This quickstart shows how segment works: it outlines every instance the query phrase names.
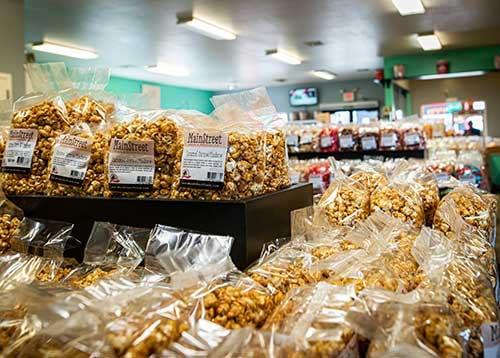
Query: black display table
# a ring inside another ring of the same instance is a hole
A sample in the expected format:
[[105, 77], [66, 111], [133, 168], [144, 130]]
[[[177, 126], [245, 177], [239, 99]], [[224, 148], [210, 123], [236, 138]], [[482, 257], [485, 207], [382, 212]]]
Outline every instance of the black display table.
[[69, 222], [75, 224], [73, 235], [85, 244], [90, 233], [94, 221], [104, 221], [124, 225], [149, 228], [157, 224], [163, 224], [208, 233], [233, 236], [235, 240], [232, 249], [231, 256], [238, 268], [243, 269], [259, 257], [263, 244], [277, 238], [290, 236], [290, 211], [312, 205], [313, 199], [312, 184], [298, 184], [277, 192], [249, 199], [234, 201], [157, 200], [149, 199], [107, 198], [77, 198], [34, 196], [9, 196], [11, 200], [25, 211], [25, 217], [49, 219]]
[[333, 157], [338, 160], [347, 159], [363, 159], [366, 157], [373, 157], [396, 158], [418, 158], [423, 159], [425, 156], [425, 150], [409, 150], [387, 151], [374, 150], [372, 151], [354, 151], [332, 152], [289, 152], [289, 156], [296, 158], [301, 159], [324, 158]]

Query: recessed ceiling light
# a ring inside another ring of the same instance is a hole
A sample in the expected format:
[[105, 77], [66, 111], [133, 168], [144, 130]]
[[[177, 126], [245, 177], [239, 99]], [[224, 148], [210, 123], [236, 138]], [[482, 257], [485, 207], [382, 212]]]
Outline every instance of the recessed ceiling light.
[[421, 1], [422, 0], [392, 0], [392, 1], [394, 5], [402, 16], [410, 15], [419, 14], [425, 13], [425, 9]]
[[227, 89], [230, 91], [235, 90], [237, 87], [235, 83], [228, 83], [227, 85]]
[[424, 80], [447, 79], [452, 78], [471, 77], [480, 76], [485, 74], [485, 71], [468, 71], [464, 72], [459, 72], [442, 74], [424, 75], [417, 77], [419, 78], [417, 79]]
[[310, 72], [312, 73], [311, 74], [319, 78], [321, 78], [327, 80], [334, 80], [332, 79], [336, 78], [336, 74], [326, 70], [314, 70]]
[[154, 66], [150, 66], [146, 69], [150, 72], [165, 75], [178, 77], [182, 77], [189, 76], [190, 74], [189, 70], [183, 66], [165, 63], [166, 62], [161, 62]]
[[271, 57], [282, 62], [292, 65], [298, 65], [302, 63], [302, 60], [296, 56], [278, 49], [272, 49], [274, 50], [270, 50], [266, 51], [266, 55]]
[[43, 41], [44, 42], [35, 43], [31, 46], [33, 50], [42, 52], [55, 54], [64, 56], [69, 57], [83, 59], [94, 59], [98, 58], [98, 54], [96, 52], [88, 50], [75, 47], [69, 46]]
[[440, 41], [438, 37], [435, 33], [426, 33], [424, 34], [418, 34], [417, 36], [417, 40], [424, 51], [438, 50], [442, 49], [442, 46]]
[[182, 17], [178, 18], [177, 24], [185, 27], [192, 31], [196, 32], [217, 40], [236, 40], [236, 34], [218, 25], [213, 24], [204, 20], [191, 16], [188, 17]]

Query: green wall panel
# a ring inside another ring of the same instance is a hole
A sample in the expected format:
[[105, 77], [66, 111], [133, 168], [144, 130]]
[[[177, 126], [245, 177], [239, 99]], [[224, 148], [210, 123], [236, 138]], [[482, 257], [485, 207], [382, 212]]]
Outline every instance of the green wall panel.
[[448, 60], [450, 64], [450, 72], [459, 72], [477, 70], [494, 70], [494, 59], [495, 55], [500, 55], [500, 46], [492, 46], [490, 47], [475, 48], [456, 50], [451, 50], [431, 52], [426, 52], [420, 54], [384, 57], [384, 70], [386, 78], [393, 78], [393, 67], [396, 63], [405, 65], [405, 76], [409, 78], [427, 74], [436, 74], [436, 62], [439, 60]]
[[210, 99], [213, 95], [212, 91], [201, 90], [154, 83], [146, 82], [135, 80], [112, 76], [106, 89], [109, 92], [118, 94], [137, 93], [141, 93], [143, 84], [159, 86], [161, 89], [161, 107], [165, 109], [194, 109], [206, 113], [210, 113], [213, 109]]

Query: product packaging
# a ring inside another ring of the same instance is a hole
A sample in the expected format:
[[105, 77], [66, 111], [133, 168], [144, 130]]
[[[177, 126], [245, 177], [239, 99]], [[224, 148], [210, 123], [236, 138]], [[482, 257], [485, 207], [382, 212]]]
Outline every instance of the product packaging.
[[23, 219], [24, 215], [23, 210], [18, 207], [13, 203], [9, 200], [6, 197], [2, 190], [0, 190], [0, 254], [7, 252], [11, 247], [11, 241], [14, 234], [20, 225]]
[[400, 132], [395, 124], [390, 122], [385, 122], [381, 124], [380, 133], [379, 150], [391, 151], [402, 150], [402, 144]]
[[380, 141], [380, 137], [379, 128], [373, 125], [367, 125], [359, 127], [360, 142], [360, 146], [361, 150], [366, 151], [372, 151], [377, 150]]
[[339, 151], [354, 151], [358, 150], [359, 146], [359, 133], [357, 127], [350, 125], [346, 125], [339, 128], [338, 136], [339, 140]]
[[332, 225], [351, 226], [363, 220], [369, 215], [370, 197], [368, 190], [361, 183], [350, 178], [343, 174], [334, 161], [332, 165], [334, 169], [334, 178], [331, 182], [330, 186], [322, 196], [318, 204], [318, 214], [326, 216], [328, 220]]
[[62, 99], [58, 93], [71, 87], [71, 83], [68, 78], [64, 64], [60, 63], [53, 64], [29, 64], [26, 69], [36, 93], [26, 95], [17, 100], [14, 105], [14, 113], [2, 165], [4, 173], [3, 188], [7, 194], [45, 194], [48, 180], [48, 165], [56, 138], [70, 129], [73, 123], [67, 114], [66, 108]]

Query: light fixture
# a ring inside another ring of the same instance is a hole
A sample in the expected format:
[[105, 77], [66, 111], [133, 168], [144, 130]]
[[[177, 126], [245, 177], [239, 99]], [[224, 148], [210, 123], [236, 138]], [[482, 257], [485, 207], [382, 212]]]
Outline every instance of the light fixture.
[[159, 62], [156, 66], [150, 66], [146, 69], [150, 72], [165, 75], [178, 77], [182, 77], [189, 76], [190, 74], [189, 70], [182, 66], [167, 63], [163, 62]]
[[336, 74], [326, 70], [315, 70], [311, 71], [311, 74], [319, 78], [321, 78], [327, 80], [332, 80], [336, 78]]
[[266, 55], [271, 57], [282, 62], [292, 65], [297, 65], [301, 64], [302, 60], [294, 55], [288, 53], [281, 50], [275, 49], [271, 50], [266, 50]]
[[68, 57], [83, 59], [94, 59], [98, 58], [98, 54], [92, 51], [74, 47], [52, 43], [51, 42], [43, 41], [43, 42], [32, 43], [32, 50], [48, 53], [60, 55]]
[[236, 40], [236, 34], [219, 26], [200, 19], [192, 16], [186, 17], [178, 17], [177, 24], [185, 27], [192, 31], [196, 32], [214, 39], [217, 40]]
[[441, 42], [435, 33], [432, 32], [430, 33], [417, 34], [417, 40], [424, 51], [439, 50], [442, 48]]
[[441, 74], [423, 75], [418, 77], [418, 79], [423, 80], [424, 80], [447, 79], [452, 78], [471, 77], [484, 75], [487, 72], [483, 71], [469, 71], [465, 72], [461, 72], [449, 73]]
[[425, 9], [421, 1], [422, 0], [392, 0], [392, 1], [394, 5], [402, 16], [410, 15], [419, 14], [425, 13]]

